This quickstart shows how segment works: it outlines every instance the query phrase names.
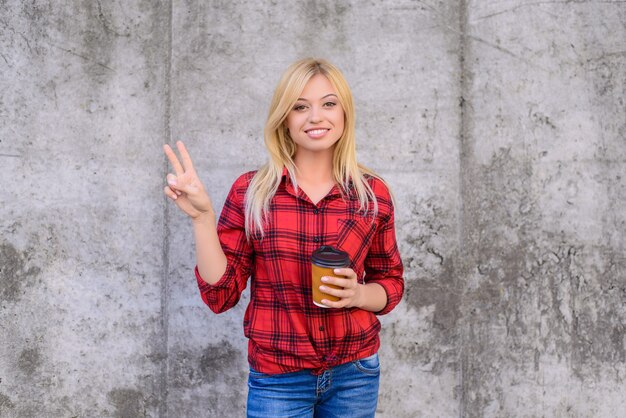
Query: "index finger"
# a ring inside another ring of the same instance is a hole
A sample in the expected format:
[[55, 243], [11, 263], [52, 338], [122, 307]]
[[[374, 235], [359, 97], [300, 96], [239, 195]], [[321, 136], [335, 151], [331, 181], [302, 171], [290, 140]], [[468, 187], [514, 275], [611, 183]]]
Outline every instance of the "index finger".
[[192, 161], [190, 156], [186, 149], [186, 148], [182, 141], [177, 141], [177, 143], [176, 143], [182, 159], [182, 163], [185, 170], [186, 171], [193, 171], [194, 169]]
[[184, 174], [184, 172], [183, 168], [178, 159], [176, 155], [169, 145], [165, 144], [163, 148], [165, 153], [173, 167], [175, 171], [177, 176]]

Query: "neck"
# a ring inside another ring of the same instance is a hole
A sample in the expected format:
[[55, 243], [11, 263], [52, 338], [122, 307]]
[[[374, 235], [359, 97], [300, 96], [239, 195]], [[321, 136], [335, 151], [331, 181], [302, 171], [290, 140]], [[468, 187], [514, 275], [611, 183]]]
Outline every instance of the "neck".
[[314, 183], [324, 183], [333, 181], [332, 150], [329, 152], [300, 152], [295, 154], [294, 163], [298, 169], [297, 174], [297, 179], [299, 182]]

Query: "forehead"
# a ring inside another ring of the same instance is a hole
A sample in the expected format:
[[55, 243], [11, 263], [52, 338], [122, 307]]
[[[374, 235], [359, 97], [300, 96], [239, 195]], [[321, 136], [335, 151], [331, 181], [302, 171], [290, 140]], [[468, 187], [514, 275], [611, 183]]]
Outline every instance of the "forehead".
[[321, 74], [317, 74], [309, 79], [299, 97], [309, 100], [314, 100], [319, 99], [329, 94], [338, 94], [332, 84], [327, 77]]

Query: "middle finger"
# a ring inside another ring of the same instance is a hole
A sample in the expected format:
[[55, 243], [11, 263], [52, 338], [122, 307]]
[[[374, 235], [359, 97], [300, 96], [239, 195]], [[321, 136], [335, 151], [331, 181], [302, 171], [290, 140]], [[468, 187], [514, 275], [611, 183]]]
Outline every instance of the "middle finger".
[[192, 171], [192, 173], [194, 169], [192, 161], [190, 156], [183, 142], [181, 141], [177, 141], [176, 145], [180, 153], [182, 161], [182, 163], [186, 171]]
[[335, 285], [344, 288], [349, 288], [353, 286], [351, 286], [352, 280], [348, 279], [344, 277], [324, 276], [321, 280], [323, 283]]

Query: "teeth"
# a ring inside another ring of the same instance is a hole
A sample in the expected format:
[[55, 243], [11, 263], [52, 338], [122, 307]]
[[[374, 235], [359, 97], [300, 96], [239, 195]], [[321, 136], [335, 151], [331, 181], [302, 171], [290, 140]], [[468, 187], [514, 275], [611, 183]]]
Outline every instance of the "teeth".
[[314, 130], [309, 130], [308, 133], [315, 135], [321, 134], [327, 131], [326, 129], [316, 129]]

